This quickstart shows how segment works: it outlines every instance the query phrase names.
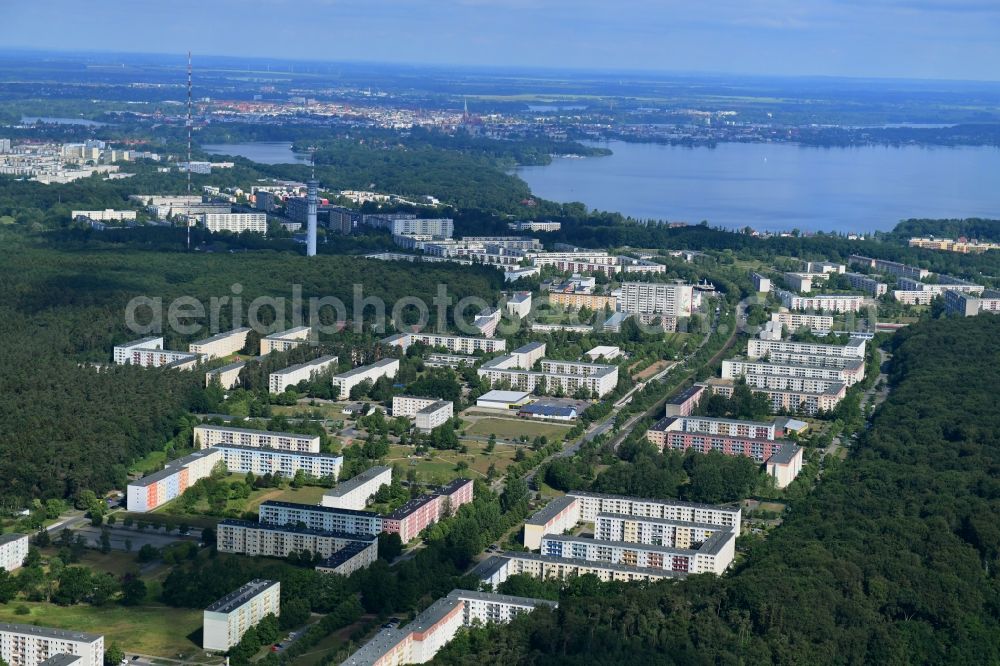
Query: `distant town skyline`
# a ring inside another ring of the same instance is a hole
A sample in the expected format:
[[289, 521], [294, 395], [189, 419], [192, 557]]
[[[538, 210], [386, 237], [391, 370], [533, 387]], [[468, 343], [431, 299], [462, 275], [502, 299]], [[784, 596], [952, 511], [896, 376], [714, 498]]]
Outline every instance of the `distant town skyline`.
[[715, 72], [761, 75], [997, 80], [1000, 62], [1000, 4], [992, 0], [718, 0], [710, 5], [672, 0], [660, 2], [585, 0], [213, 0], [209, 2], [188, 0], [141, 4], [115, 0], [9, 0], [0, 5], [0, 23], [5, 27], [4, 48], [162, 53], [185, 52], [246, 57], [448, 65], [683, 72]]

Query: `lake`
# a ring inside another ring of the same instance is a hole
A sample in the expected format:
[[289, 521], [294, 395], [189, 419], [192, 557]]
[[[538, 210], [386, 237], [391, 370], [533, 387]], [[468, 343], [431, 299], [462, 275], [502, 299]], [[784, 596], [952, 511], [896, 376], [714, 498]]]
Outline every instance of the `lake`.
[[308, 161], [308, 156], [294, 153], [290, 142], [247, 142], [245, 143], [217, 144], [206, 144], [201, 146], [204, 151], [213, 155], [228, 155], [241, 156], [256, 162], [264, 164], [292, 164]]
[[548, 166], [518, 168], [517, 173], [539, 197], [562, 202], [580, 201], [592, 209], [618, 212], [635, 218], [708, 223], [729, 228], [749, 226], [759, 230], [812, 230], [856, 232], [891, 229], [901, 218], [1000, 217], [1000, 149], [989, 147], [899, 147], [814, 148], [788, 144], [725, 143], [714, 147], [686, 147], [613, 141], [592, 144], [611, 148], [612, 156], [585, 158], [558, 157]]

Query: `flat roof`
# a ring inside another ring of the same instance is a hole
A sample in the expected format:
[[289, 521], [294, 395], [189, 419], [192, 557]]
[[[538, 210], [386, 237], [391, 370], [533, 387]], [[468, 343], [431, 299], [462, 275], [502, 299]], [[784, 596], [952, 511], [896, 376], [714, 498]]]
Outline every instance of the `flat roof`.
[[261, 430], [224, 426], [220, 426], [202, 423], [195, 427], [211, 429], [218, 431], [249, 434], [265, 434], [275, 436], [297, 439], [319, 440], [319, 435], [314, 435], [276, 431]]
[[695, 385], [686, 389], [679, 394], [667, 400], [667, 404], [679, 405], [685, 402], [697, 394], [704, 390], [703, 386]]
[[319, 505], [297, 503], [274, 500], [266, 500], [260, 504], [260, 507], [270, 506], [286, 508], [303, 511], [308, 511], [322, 513], [359, 516], [371, 518], [380, 518], [381, 516], [374, 512], [360, 510], [344, 509]]
[[231, 612], [246, 603], [252, 598], [273, 587], [280, 585], [279, 581], [263, 579], [254, 579], [208, 606], [205, 610], [206, 612], [227, 613]]
[[29, 536], [27, 534], [17, 533], [9, 533], [0, 535], [0, 545], [5, 545], [10, 543], [15, 542], [23, 538], [27, 538]]
[[544, 404], [535, 404], [524, 405], [520, 410], [521, 413], [535, 414], [545, 416], [564, 416], [571, 417], [577, 415], [577, 409], [571, 406]]
[[423, 506], [433, 501], [437, 500], [440, 496], [437, 494], [428, 494], [409, 500], [401, 506], [389, 514], [384, 517], [391, 520], [401, 520], [407, 517]]
[[183, 467], [200, 459], [214, 454], [221, 455], [221, 451], [214, 448], [207, 448], [168, 462], [165, 468], [129, 483], [130, 486], [145, 487], [157, 482], [179, 472]]
[[767, 463], [784, 464], [789, 464], [802, 448], [792, 443], [786, 443], [766, 461]]
[[439, 487], [435, 494], [444, 495], [449, 495], [473, 481], [468, 478], [460, 478], [453, 479], [453, 480]]
[[337, 484], [335, 487], [324, 493], [324, 496], [333, 497], [341, 497], [347, 493], [374, 479], [387, 471], [391, 473], [392, 468], [387, 466], [374, 466], [349, 479]]
[[449, 401], [442, 400], [438, 400], [418, 410], [417, 414], [430, 414], [447, 407], [453, 404]]
[[377, 536], [372, 535], [367, 542], [360, 540], [353, 541], [333, 553], [329, 557], [322, 560], [317, 566], [319, 568], [327, 568], [332, 569], [341, 565], [365, 551], [374, 544], [377, 544]]
[[207, 374], [216, 374], [236, 369], [240, 369], [245, 366], [248, 362], [246, 359], [241, 361], [236, 361], [213, 369], [207, 370]]
[[400, 629], [383, 629], [373, 638], [342, 662], [342, 666], [370, 666], [374, 664], [383, 656], [404, 640], [411, 632]]
[[598, 345], [586, 352], [586, 355], [595, 355], [593, 356], [605, 355], [612, 352], [621, 352], [620, 347], [616, 346], [606, 345]]
[[41, 662], [40, 662], [38, 666], [71, 666], [80, 662], [83, 658], [83, 656], [64, 653], [56, 654]]
[[100, 640], [103, 636], [78, 631], [58, 629], [33, 625], [6, 623], [0, 623], [0, 632], [7, 633], [15, 633], [41, 637], [81, 642], [90, 643]]
[[299, 370], [332, 362], [336, 362], [339, 360], [337, 356], [327, 355], [306, 362], [290, 366], [283, 369], [277, 370], [271, 373], [273, 375], [283, 375], [298, 371]]
[[455, 589], [450, 592], [448, 596], [464, 600], [471, 600], [527, 606], [549, 606], [554, 608], [558, 606], [558, 602], [551, 600], [518, 596], [487, 592], [473, 591], [461, 589]]
[[716, 531], [729, 529], [728, 527], [716, 524], [705, 523], [693, 521], [687, 521], [653, 517], [640, 516], [610, 512], [598, 512], [596, 517], [603, 517], [640, 522], [645, 522], [689, 528], [694, 527]]
[[209, 450], [216, 449], [220, 450], [229, 449], [240, 451], [257, 452], [263, 455], [282, 455], [311, 458], [316, 459], [322, 458], [336, 460], [343, 460], [343, 456], [329, 453], [320, 452], [290, 451], [265, 447], [257, 447], [234, 444], [221, 443], [204, 450]]
[[293, 525], [277, 525], [239, 519], [226, 519], [219, 522], [219, 525], [227, 525], [277, 532], [302, 534], [320, 536], [353, 541], [369, 544], [378, 540], [376, 535], [312, 529]]
[[774, 422], [751, 421], [747, 420], [720, 418], [690, 415], [692, 416], [680, 416], [671, 418], [711, 422], [715, 423], [735, 425], [741, 425], [770, 428], [774, 426]]
[[512, 351], [511, 354], [520, 354], [529, 353], [538, 349], [546, 347], [546, 343], [542, 342], [535, 341], [526, 344]]
[[508, 565], [509, 560], [501, 556], [493, 555], [484, 560], [479, 563], [465, 575], [474, 576], [482, 580], [486, 580]]
[[463, 602], [457, 598], [446, 596], [435, 601], [429, 606], [421, 612], [408, 624], [402, 630], [414, 633], [424, 633], [439, 622]]
[[269, 335], [264, 339], [283, 339], [288, 336], [310, 330], [310, 326], [298, 326], [300, 327], [295, 327]]
[[122, 343], [114, 346], [120, 348], [128, 348], [147, 343], [156, 340], [163, 340], [163, 336], [149, 336], [135, 341]]
[[398, 364], [400, 359], [392, 358], [385, 358], [371, 364], [357, 367], [336, 375], [333, 379], [342, 378], [346, 378], [365, 373], [372, 369], [384, 367], [394, 363]]
[[229, 331], [222, 332], [204, 339], [194, 341], [189, 344], [197, 345], [210, 343], [251, 331], [248, 327], [239, 327], [241, 328], [236, 328]]
[[544, 525], [561, 512], [574, 503], [577, 500], [569, 495], [564, 495], [553, 500], [525, 520], [525, 525]]
[[549, 556], [527, 552], [505, 552], [502, 556], [510, 560], [516, 559], [561, 564], [567, 566], [584, 566], [591, 568], [634, 574], [644, 574], [662, 578], [685, 578], [688, 572], [677, 572], [664, 569], [630, 566], [600, 561], [595, 561]]
[[714, 505], [701, 503], [697, 503], [671, 499], [663, 499], [635, 497], [573, 490], [566, 495], [583, 498], [594, 498], [622, 500], [636, 502], [652, 503], [691, 508], [714, 510], [735, 513], [741, 510], [739, 506], [723, 505]]
[[530, 395], [528, 392], [493, 389], [478, 397], [476, 401], [507, 402], [519, 402]]

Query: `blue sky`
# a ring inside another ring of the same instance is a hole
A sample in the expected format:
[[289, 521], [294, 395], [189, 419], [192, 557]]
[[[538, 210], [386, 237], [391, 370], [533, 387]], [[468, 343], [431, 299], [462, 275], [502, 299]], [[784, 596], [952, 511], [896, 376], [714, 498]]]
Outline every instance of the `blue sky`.
[[785, 75], [814, 75], [997, 80], [1000, 76], [1000, 0], [323, 0], [0, 0], [1, 45], [16, 48], [178, 53], [191, 49], [194, 53], [340, 61], [366, 61], [497, 66], [719, 72]]

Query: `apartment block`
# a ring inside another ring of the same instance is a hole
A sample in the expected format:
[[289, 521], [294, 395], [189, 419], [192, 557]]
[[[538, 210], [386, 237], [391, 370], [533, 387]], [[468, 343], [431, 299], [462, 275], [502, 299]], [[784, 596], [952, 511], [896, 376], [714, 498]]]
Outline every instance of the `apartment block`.
[[510, 295], [507, 299], [505, 305], [506, 311], [511, 317], [522, 318], [526, 317], [530, 314], [532, 303], [532, 296], [531, 292], [518, 292]]
[[217, 380], [223, 389], [230, 390], [238, 386], [240, 373], [247, 364], [247, 361], [238, 361], [210, 370], [206, 371], [205, 382], [206, 387], [210, 386], [212, 382]]
[[200, 222], [205, 228], [214, 233], [224, 231], [235, 233], [250, 232], [266, 234], [267, 230], [267, 213], [217, 213], [213, 212], [200, 215]]
[[494, 338], [472, 337], [426, 333], [400, 333], [380, 340], [382, 344], [398, 347], [405, 351], [411, 344], [420, 343], [430, 347], [443, 347], [449, 351], [464, 354], [473, 354], [478, 351], [489, 353], [499, 353], [506, 349], [506, 340]]
[[607, 295], [579, 292], [572, 292], [554, 291], [548, 293], [548, 301], [550, 305], [558, 305], [568, 310], [578, 310], [585, 307], [593, 311], [602, 311], [606, 309], [613, 311], [618, 307], [618, 298], [614, 295]]
[[339, 400], [348, 400], [352, 388], [366, 381], [374, 382], [381, 377], [394, 378], [399, 368], [399, 360], [394, 358], [386, 358], [369, 365], [358, 367], [341, 374], [335, 375], [332, 379], [334, 388], [339, 391]]
[[257, 579], [250, 582], [212, 604], [203, 612], [203, 649], [224, 652], [238, 644], [246, 631], [255, 626], [267, 615], [280, 616], [280, 581]]
[[551, 232], [560, 230], [561, 226], [561, 222], [543, 221], [518, 221], [516, 222], [508, 223], [508, 228], [515, 231]]
[[301, 525], [314, 530], [360, 534], [379, 534], [382, 530], [382, 516], [373, 512], [334, 508], [322, 506], [267, 500], [259, 506], [258, 513], [261, 524], [276, 525]]
[[612, 563], [644, 569], [661, 569], [687, 574], [713, 573], [720, 576], [731, 563], [735, 555], [736, 532], [731, 528], [714, 530], [707, 539], [695, 548], [681, 548], [622, 541], [608, 541], [568, 535], [548, 535], [542, 538], [541, 554], [550, 557]]
[[915, 237], [909, 239], [908, 243], [909, 247], [947, 251], [966, 254], [971, 253], [981, 253], [990, 250], [1000, 250], [1000, 243], [987, 242], [962, 239], [957, 240], [944, 238], [919, 238]]
[[376, 537], [367, 543], [361, 541], [351, 542], [325, 559], [315, 566], [315, 570], [321, 573], [349, 576], [356, 571], [366, 568], [375, 562], [378, 558], [378, 541]]
[[878, 273], [893, 275], [900, 277], [905, 277], [920, 280], [926, 277], [931, 273], [928, 270], [910, 266], [897, 262], [871, 258], [859, 255], [851, 255], [848, 262], [852, 265], [864, 266]]
[[189, 343], [189, 352], [201, 354], [208, 360], [225, 357], [239, 352], [245, 347], [250, 328], [244, 327], [220, 333], [205, 339]]
[[493, 575], [494, 580], [505, 580], [510, 576], [522, 574], [542, 579], [551, 579], [566, 580], [590, 574], [605, 582], [613, 581], [624, 582], [655, 582], [661, 580], [682, 578], [686, 576], [686, 572], [677, 572], [662, 568], [657, 569], [617, 564], [609, 562], [557, 557], [533, 553], [517, 552], [505, 552], [502, 557], [504, 562]]
[[392, 468], [388, 466], [374, 466], [355, 476], [342, 482], [324, 494], [321, 501], [322, 506], [340, 509], [363, 510], [371, 499], [380, 488], [391, 484], [392, 478]]
[[135, 210], [123, 210], [105, 209], [103, 210], [75, 210], [71, 211], [71, 219], [74, 220], [78, 218], [86, 218], [93, 221], [132, 221], [136, 220], [137, 214]]
[[851, 295], [835, 294], [808, 296], [799, 296], [785, 290], [777, 290], [777, 294], [784, 306], [792, 310], [809, 310], [826, 311], [842, 313], [853, 312], [859, 312], [864, 305], [864, 297]]
[[893, 290], [893, 299], [905, 305], [930, 305], [936, 297], [940, 296], [940, 292], [928, 290]]
[[28, 534], [10, 533], [0, 535], [0, 568], [10, 572], [15, 570], [23, 566], [24, 561], [28, 554], [29, 546], [29, 538]]
[[693, 285], [658, 283], [642, 283], [626, 282], [622, 284], [619, 305], [619, 309], [624, 312], [655, 315], [665, 315], [676, 318], [690, 317], [692, 311]]
[[759, 293], [766, 293], [771, 292], [772, 284], [770, 279], [756, 272], [751, 272], [751, 278], [753, 282], [755, 291]]
[[[785, 361], [770, 358], [770, 362], [760, 359], [733, 358], [722, 361], [721, 378], [733, 379], [752, 374], [809, 379], [817, 379], [835, 382], [842, 382], [850, 386], [862, 380], [865, 374], [864, 360], [857, 358], [837, 358], [841, 363], [824, 363], [829, 357], [806, 357], [805, 362]], [[796, 359], [802, 357], [775, 353], [774, 356], [791, 356]]]
[[793, 481], [801, 470], [803, 465], [803, 451], [802, 447], [789, 443], [768, 459], [765, 464], [767, 473], [775, 479], [776, 488], [784, 488]]
[[197, 363], [201, 356], [188, 352], [172, 351], [163, 349], [164, 341], [163, 336], [153, 336], [120, 345], [115, 345], [113, 352], [114, 362], [119, 365], [129, 364], [144, 367], [163, 367], [178, 363]]
[[316, 478], [338, 478], [343, 462], [343, 456], [320, 453], [288, 451], [227, 444], [217, 445], [211, 449], [222, 453], [223, 459], [229, 472], [243, 474], [250, 472], [256, 475], [270, 474], [292, 478], [301, 469], [306, 475]]
[[167, 463], [165, 468], [128, 484], [126, 492], [128, 511], [142, 513], [150, 511], [179, 496], [188, 488], [201, 479], [208, 477], [217, 464], [224, 461], [223, 453], [218, 449], [211, 448], [200, 451]]
[[311, 334], [311, 327], [305, 326], [300, 326], [276, 333], [260, 339], [260, 355], [262, 356], [270, 353], [274, 351], [281, 352], [287, 351], [297, 346], [304, 344], [308, 341]]
[[560, 391], [568, 395], [573, 395], [581, 389], [601, 397], [613, 391], [618, 384], [618, 370], [617, 366], [546, 359], [541, 359], [541, 372], [519, 368], [519, 357], [511, 355], [498, 357], [485, 363], [477, 370], [477, 374], [488, 379], [492, 386], [502, 382], [509, 382], [512, 389], [529, 392], [542, 388], [551, 393]]
[[395, 666], [403, 664], [416, 664], [430, 662], [439, 650], [452, 640], [460, 628], [479, 624], [508, 622], [520, 614], [530, 612], [539, 607], [557, 608], [558, 604], [552, 601], [456, 589], [443, 598], [437, 600], [405, 626], [398, 629], [384, 629], [365, 645], [342, 662], [342, 666]]
[[275, 394], [281, 393], [303, 381], [313, 380], [320, 374], [336, 366], [339, 361], [337, 356], [327, 355], [302, 363], [298, 364], [270, 373], [268, 391]]
[[822, 281], [826, 279], [827, 275], [822, 273], [818, 274], [798, 272], [787, 272], [783, 274], [783, 281], [788, 288], [800, 293], [807, 293], [811, 292], [814, 285], [814, 281]]
[[984, 291], [985, 287], [956, 277], [944, 275], [938, 275], [936, 283], [928, 283], [908, 278], [899, 278], [897, 281], [897, 286], [900, 290], [909, 291], [919, 291], [930, 292], [936, 295], [941, 295], [948, 290], [973, 294], [980, 294]]
[[[846, 383], [833, 383], [821, 391], [800, 390], [770, 386], [760, 380], [761, 375], [747, 375], [746, 380], [754, 392], [761, 393], [767, 397], [773, 412], [778, 412], [784, 410], [812, 415], [822, 411], [831, 411], [846, 395]], [[731, 397], [735, 381], [728, 379], [712, 378], [703, 383], [714, 393], [727, 397]]]
[[406, 544], [418, 535], [422, 530], [438, 521], [442, 512], [442, 501], [440, 496], [434, 495], [425, 495], [410, 500], [398, 509], [383, 518], [383, 532], [399, 534], [401, 541]]
[[393, 396], [392, 416], [402, 416], [414, 418], [417, 430], [421, 432], [428, 432], [446, 423], [454, 414], [454, 406], [452, 402], [431, 398], [426, 398], [414, 396]]
[[851, 358], [865, 358], [866, 341], [859, 338], [852, 338], [846, 345], [835, 345], [816, 343], [804, 343], [789, 341], [775, 341], [752, 339], [748, 340], [748, 357], [754, 359], [769, 355], [773, 352], [779, 352], [812, 356], [840, 357]]
[[561, 534], [573, 528], [581, 521], [579, 501], [575, 498], [567, 496], [563, 496], [552, 500], [544, 507], [527, 519], [524, 524], [523, 545], [530, 550], [536, 550], [540, 548], [542, 538], [548, 534]]
[[262, 556], [283, 558], [292, 553], [300, 553], [304, 551], [327, 558], [351, 544], [359, 543], [365, 546], [377, 544], [377, 536], [326, 531], [290, 526], [269, 525], [251, 521], [232, 519], [227, 519], [220, 522], [217, 527], [217, 547], [220, 552], [236, 553], [251, 556]]
[[848, 280], [853, 288], [864, 291], [870, 296], [876, 298], [886, 294], [889, 286], [885, 283], [863, 274], [853, 273], [844, 273], [845, 276]]
[[203, 449], [218, 446], [237, 446], [274, 449], [283, 451], [319, 453], [320, 449], [320, 437], [315, 435], [246, 429], [202, 424], [194, 427], [193, 432], [193, 440], [197, 448]]
[[489, 338], [493, 338], [502, 316], [501, 311], [488, 309], [481, 312], [474, 320], [472, 326], [484, 337]]
[[595, 493], [582, 491], [571, 491], [567, 495], [576, 498], [580, 504], [580, 521], [585, 522], [595, 522], [598, 513], [610, 513], [623, 515], [652, 517], [733, 527], [738, 533], [741, 523], [741, 509], [737, 507], [686, 502], [675, 500], [641, 498]]
[[771, 321], [775, 322], [793, 331], [803, 328], [807, 328], [815, 330], [831, 330], [833, 327], [833, 317], [829, 315], [820, 315], [789, 312], [777, 312], [771, 314]]
[[665, 406], [665, 412], [666, 416], [689, 416], [699, 403], [705, 392], [705, 387], [701, 385], [695, 385], [686, 389], [677, 395], [668, 399]]
[[978, 296], [973, 296], [972, 294], [949, 290], [944, 292], [944, 298], [945, 308], [948, 313], [964, 316], [973, 316], [983, 313], [1000, 313], [1000, 290], [985, 290]]
[[599, 513], [596, 518], [594, 526], [594, 538], [600, 541], [613, 541], [670, 547], [670, 548], [691, 549], [693, 544], [699, 544], [705, 542], [714, 534], [720, 531], [731, 531], [732, 528], [716, 525], [666, 519], [606, 513]]
[[442, 498], [441, 511], [441, 519], [455, 514], [461, 506], [472, 502], [474, 498], [474, 483], [471, 479], [463, 478], [457, 478], [439, 488], [434, 492]]
[[0, 660], [12, 666], [39, 666], [48, 660], [64, 655], [71, 655], [79, 659], [75, 663], [85, 666], [104, 666], [104, 636], [75, 631], [56, 629], [32, 625], [0, 623]]
[[453, 235], [454, 225], [452, 218], [423, 219], [419, 217], [410, 219], [398, 219], [390, 220], [387, 227], [392, 235], [429, 235], [449, 238]]

